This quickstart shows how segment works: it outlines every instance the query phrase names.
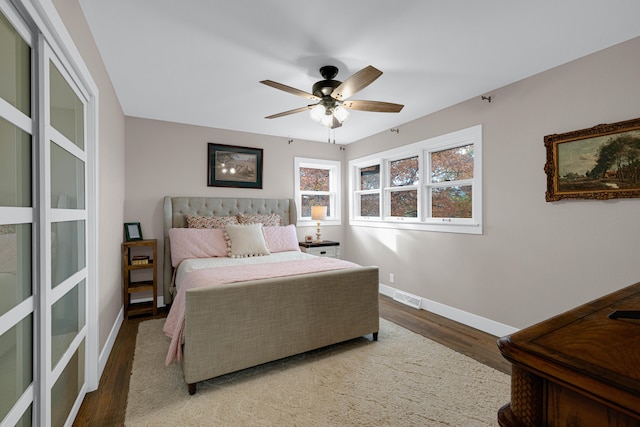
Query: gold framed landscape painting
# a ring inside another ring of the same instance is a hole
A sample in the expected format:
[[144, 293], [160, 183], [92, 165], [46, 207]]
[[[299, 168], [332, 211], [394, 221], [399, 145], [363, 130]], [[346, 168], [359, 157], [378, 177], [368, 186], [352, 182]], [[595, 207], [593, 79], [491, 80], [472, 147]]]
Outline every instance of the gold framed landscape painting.
[[546, 201], [551, 202], [563, 199], [588, 199], [605, 200], [619, 198], [640, 198], [640, 118], [609, 124], [602, 124], [589, 128], [561, 134], [548, 135], [544, 137], [547, 157], [545, 167], [547, 182]]

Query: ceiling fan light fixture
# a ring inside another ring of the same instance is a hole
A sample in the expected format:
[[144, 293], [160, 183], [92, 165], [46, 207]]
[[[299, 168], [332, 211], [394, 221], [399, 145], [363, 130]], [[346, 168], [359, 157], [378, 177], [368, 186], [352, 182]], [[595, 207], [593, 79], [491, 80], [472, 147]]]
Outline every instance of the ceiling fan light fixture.
[[309, 115], [312, 120], [316, 122], [320, 122], [325, 115], [326, 110], [323, 104], [318, 104], [309, 110]]
[[353, 95], [366, 87], [382, 75], [381, 71], [372, 66], [367, 66], [349, 77], [343, 82], [334, 79], [338, 72], [338, 68], [334, 66], [324, 66], [320, 68], [320, 73], [324, 80], [319, 81], [313, 84], [311, 93], [269, 80], [264, 80], [260, 82], [266, 85], [310, 100], [317, 101], [317, 103], [271, 115], [264, 118], [271, 119], [286, 116], [304, 111], [308, 111], [310, 118], [323, 126], [333, 129], [340, 127], [350, 116], [350, 109], [364, 111], [398, 113], [404, 105], [386, 102], [372, 101], [346, 100]]
[[331, 127], [333, 124], [333, 113], [332, 115], [330, 111], [329, 114], [327, 114], [323, 115], [321, 119], [320, 124], [325, 127]]
[[350, 116], [350, 112], [345, 108], [341, 105], [339, 105], [334, 109], [333, 114], [337, 120], [341, 123], [345, 122], [349, 117]]

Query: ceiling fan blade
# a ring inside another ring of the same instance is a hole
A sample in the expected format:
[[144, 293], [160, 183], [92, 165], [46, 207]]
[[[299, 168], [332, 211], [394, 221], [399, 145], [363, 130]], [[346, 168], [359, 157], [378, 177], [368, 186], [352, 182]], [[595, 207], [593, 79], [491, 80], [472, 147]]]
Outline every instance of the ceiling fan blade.
[[348, 109], [375, 112], [389, 112], [396, 113], [401, 111], [404, 105], [386, 102], [375, 101], [357, 100], [351, 100], [347, 101], [344, 101], [342, 105]]
[[297, 113], [305, 111], [310, 109], [314, 107], [316, 105], [314, 104], [287, 111], [275, 114], [265, 117], [266, 119], [270, 119], [277, 118]]
[[261, 83], [274, 88], [299, 96], [312, 100], [320, 101], [320, 98], [312, 94], [292, 87], [279, 83], [269, 80], [264, 80], [259, 82]]
[[338, 100], [343, 100], [365, 88], [383, 74], [382, 72], [374, 67], [369, 65], [351, 76], [337, 87], [331, 92], [331, 97]]

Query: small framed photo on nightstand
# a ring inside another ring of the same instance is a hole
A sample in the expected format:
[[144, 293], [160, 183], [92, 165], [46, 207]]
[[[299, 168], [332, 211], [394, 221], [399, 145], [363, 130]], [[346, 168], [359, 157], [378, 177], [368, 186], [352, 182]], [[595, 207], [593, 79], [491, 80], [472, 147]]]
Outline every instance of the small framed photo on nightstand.
[[126, 241], [130, 241], [143, 240], [140, 223], [136, 222], [134, 223], [125, 223], [124, 225], [125, 237]]

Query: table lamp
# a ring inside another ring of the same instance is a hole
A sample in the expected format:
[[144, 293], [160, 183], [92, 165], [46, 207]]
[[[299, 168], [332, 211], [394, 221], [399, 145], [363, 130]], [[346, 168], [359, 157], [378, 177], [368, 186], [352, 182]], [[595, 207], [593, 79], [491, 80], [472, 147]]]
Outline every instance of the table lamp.
[[320, 221], [326, 219], [327, 206], [311, 206], [311, 216], [312, 220], [317, 220], [317, 225], [316, 242], [322, 242], [320, 228]]

